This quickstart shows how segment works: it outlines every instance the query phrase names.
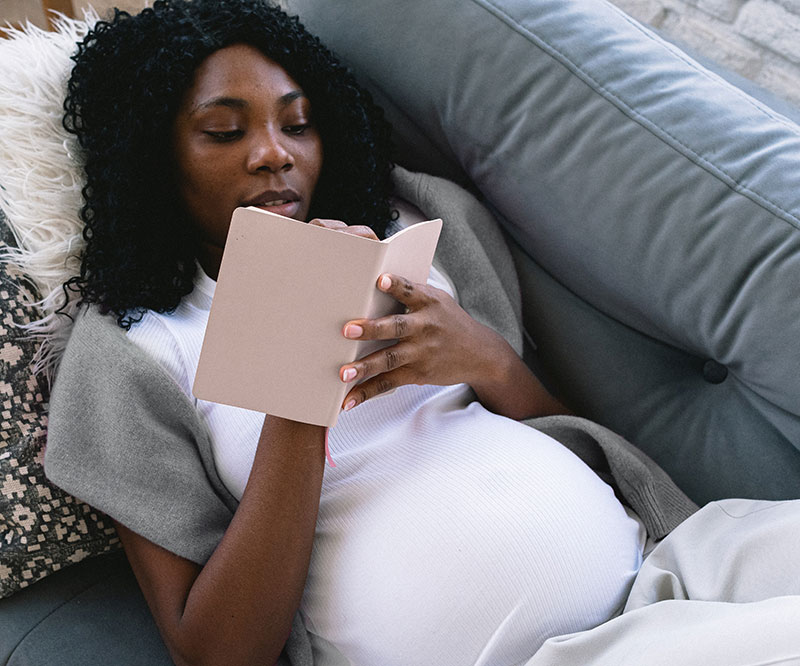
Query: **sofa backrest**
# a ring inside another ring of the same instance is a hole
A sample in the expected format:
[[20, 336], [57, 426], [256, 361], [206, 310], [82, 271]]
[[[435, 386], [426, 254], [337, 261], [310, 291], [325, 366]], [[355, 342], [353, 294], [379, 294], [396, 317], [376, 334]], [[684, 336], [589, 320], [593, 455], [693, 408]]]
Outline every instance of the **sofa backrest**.
[[529, 331], [537, 343], [542, 372], [579, 412], [623, 434], [659, 462], [691, 497], [700, 503], [723, 496], [800, 497], [800, 187], [800, 127], [703, 67], [604, 0], [288, 0], [289, 9], [351, 66], [383, 106], [396, 129], [401, 164], [473, 184], [495, 210], [517, 247]]

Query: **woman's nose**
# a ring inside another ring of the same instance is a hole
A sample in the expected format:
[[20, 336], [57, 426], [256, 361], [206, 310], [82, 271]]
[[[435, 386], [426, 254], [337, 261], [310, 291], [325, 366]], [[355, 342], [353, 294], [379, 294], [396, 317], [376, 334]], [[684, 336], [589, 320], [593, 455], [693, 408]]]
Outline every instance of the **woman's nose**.
[[274, 173], [292, 168], [294, 162], [293, 157], [282, 141], [283, 135], [280, 131], [276, 132], [270, 129], [266, 129], [253, 134], [248, 159], [248, 171], [266, 170]]

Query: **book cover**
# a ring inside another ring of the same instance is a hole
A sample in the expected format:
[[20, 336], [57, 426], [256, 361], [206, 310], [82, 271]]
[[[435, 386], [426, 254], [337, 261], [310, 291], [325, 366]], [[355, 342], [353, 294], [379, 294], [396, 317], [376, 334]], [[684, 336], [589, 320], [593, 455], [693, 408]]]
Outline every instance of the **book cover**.
[[193, 388], [195, 397], [318, 425], [335, 426], [343, 399], [352, 386], [339, 380], [339, 367], [388, 344], [384, 342], [347, 340], [342, 334], [344, 323], [355, 318], [374, 318], [404, 310], [399, 303], [376, 287], [379, 275], [389, 272], [423, 284], [427, 279], [442, 224], [438, 219], [409, 226], [387, 239], [379, 241], [316, 226], [250, 207], [235, 209], [230, 226]]

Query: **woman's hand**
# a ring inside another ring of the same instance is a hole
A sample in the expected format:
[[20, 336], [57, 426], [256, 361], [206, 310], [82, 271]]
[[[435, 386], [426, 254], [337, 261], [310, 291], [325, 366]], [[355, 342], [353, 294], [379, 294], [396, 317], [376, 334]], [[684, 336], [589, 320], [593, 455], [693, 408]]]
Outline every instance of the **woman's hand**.
[[346, 410], [376, 395], [405, 384], [430, 384], [445, 385], [477, 382], [486, 371], [486, 359], [477, 350], [497, 346], [494, 333], [471, 318], [446, 292], [427, 285], [414, 283], [402, 277], [385, 274], [378, 279], [378, 288], [389, 294], [407, 308], [406, 314], [397, 314], [372, 320], [358, 319], [347, 322], [343, 328], [343, 335], [349, 339], [366, 340], [397, 340], [396, 344], [389, 346], [341, 368], [340, 377], [344, 382], [361, 381], [343, 401]]
[[398, 340], [394, 344], [340, 368], [340, 379], [345, 382], [361, 381], [344, 397], [343, 408], [348, 410], [379, 394], [406, 384], [425, 384], [448, 385], [465, 382], [471, 386], [484, 406], [493, 411], [514, 418], [567, 412], [563, 405], [550, 396], [502, 336], [471, 318], [446, 292], [425, 284], [414, 283], [400, 276], [385, 274], [378, 279], [378, 288], [389, 294], [406, 307], [406, 313], [375, 319], [358, 319], [347, 322], [343, 328], [344, 337], [356, 340]]
[[370, 227], [362, 225], [356, 225], [350, 226], [343, 222], [338, 220], [315, 218], [308, 222], [309, 225], [318, 226], [375, 240], [379, 240], [376, 234]]

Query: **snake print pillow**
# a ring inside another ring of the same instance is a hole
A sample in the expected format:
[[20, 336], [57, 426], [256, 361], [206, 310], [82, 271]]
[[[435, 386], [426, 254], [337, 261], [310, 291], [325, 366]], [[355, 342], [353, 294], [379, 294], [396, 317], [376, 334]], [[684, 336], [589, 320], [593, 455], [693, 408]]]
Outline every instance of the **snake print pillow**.
[[[119, 540], [109, 518], [49, 483], [44, 474], [43, 457], [46, 435], [48, 396], [44, 385], [32, 374], [30, 365], [36, 346], [14, 323], [26, 323], [37, 317], [36, 309], [27, 304], [35, 300], [34, 288], [13, 265], [0, 262], [0, 597], [5, 597], [57, 570], [88, 557], [119, 548]], [[15, 242], [0, 212], [0, 252]]]

